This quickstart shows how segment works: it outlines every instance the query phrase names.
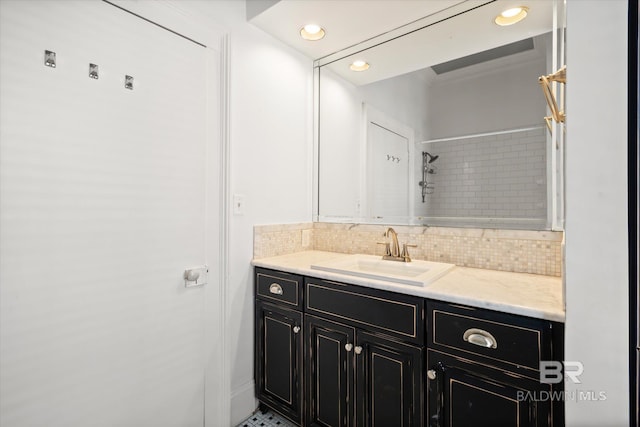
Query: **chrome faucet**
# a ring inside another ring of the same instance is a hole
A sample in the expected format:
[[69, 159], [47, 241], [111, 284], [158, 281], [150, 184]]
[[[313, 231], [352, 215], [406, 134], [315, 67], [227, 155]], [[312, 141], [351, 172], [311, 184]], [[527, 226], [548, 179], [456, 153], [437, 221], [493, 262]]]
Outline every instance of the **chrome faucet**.
[[392, 227], [388, 227], [383, 236], [391, 239], [391, 242], [387, 241], [378, 243], [385, 245], [385, 255], [383, 255], [383, 260], [389, 260], [405, 262], [412, 262], [408, 251], [408, 247], [418, 247], [415, 245], [406, 243], [402, 245], [402, 251], [400, 251], [400, 246], [396, 231]]

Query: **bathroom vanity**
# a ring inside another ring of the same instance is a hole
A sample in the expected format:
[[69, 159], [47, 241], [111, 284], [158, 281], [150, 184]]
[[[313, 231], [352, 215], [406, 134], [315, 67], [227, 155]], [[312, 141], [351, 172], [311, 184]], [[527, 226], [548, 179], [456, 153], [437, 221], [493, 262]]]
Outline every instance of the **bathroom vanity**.
[[[261, 404], [281, 413], [301, 426], [467, 426], [471, 425], [538, 426], [563, 426], [563, 402], [550, 396], [563, 390], [562, 383], [540, 383], [540, 361], [563, 361], [563, 313], [559, 278], [456, 267], [446, 275], [425, 287], [406, 285], [312, 269], [312, 265], [326, 261], [344, 259], [347, 255], [310, 251], [290, 255], [254, 260], [256, 301], [255, 350], [255, 370], [257, 397]], [[514, 290], [503, 294], [502, 285], [511, 279]]]

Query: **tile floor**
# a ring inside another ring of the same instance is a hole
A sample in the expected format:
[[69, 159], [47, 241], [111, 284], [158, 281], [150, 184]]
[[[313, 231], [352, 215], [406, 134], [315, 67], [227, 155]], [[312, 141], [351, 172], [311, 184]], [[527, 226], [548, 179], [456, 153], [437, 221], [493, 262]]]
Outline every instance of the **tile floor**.
[[237, 427], [295, 427], [295, 425], [278, 414], [270, 410], [264, 414], [258, 409], [254, 414], [239, 424]]

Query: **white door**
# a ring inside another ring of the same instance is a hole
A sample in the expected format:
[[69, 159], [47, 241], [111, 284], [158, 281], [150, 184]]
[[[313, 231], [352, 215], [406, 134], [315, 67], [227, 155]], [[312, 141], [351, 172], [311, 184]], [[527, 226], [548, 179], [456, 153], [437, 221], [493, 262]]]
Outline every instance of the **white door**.
[[366, 163], [363, 168], [366, 172], [365, 186], [362, 190], [366, 196], [364, 205], [370, 219], [386, 222], [406, 219], [411, 214], [413, 207], [410, 192], [410, 178], [413, 172], [413, 148], [414, 131], [408, 126], [396, 120], [368, 105], [364, 105], [366, 129], [364, 142], [366, 153]]
[[[205, 232], [207, 187], [215, 184], [207, 174], [206, 160], [211, 146], [206, 133], [206, 48], [101, 1], [4, 1], [0, 3], [0, 426], [28, 426], [203, 426], [204, 409], [204, 287], [184, 288], [183, 269], [207, 263], [206, 252], [211, 243]], [[56, 52], [56, 68], [44, 66], [44, 50]], [[89, 63], [98, 65], [98, 79], [89, 78]], [[133, 90], [125, 89], [125, 75], [133, 76]]]
[[375, 218], [383, 218], [407, 216], [409, 212], [408, 184], [409, 178], [408, 172], [409, 162], [408, 142], [406, 138], [374, 123], [368, 122], [368, 135], [370, 167], [369, 181], [371, 198], [371, 215]]

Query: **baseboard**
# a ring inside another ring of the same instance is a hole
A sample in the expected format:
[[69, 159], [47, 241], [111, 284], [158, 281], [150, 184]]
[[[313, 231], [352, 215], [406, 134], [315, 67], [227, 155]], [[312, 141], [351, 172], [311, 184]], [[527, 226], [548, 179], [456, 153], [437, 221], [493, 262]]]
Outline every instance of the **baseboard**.
[[251, 381], [244, 384], [232, 391], [231, 396], [231, 426], [236, 426], [251, 415], [258, 406], [258, 402], [255, 397], [255, 381]]

